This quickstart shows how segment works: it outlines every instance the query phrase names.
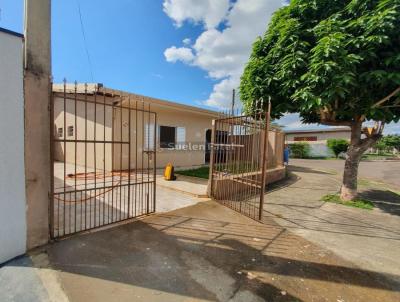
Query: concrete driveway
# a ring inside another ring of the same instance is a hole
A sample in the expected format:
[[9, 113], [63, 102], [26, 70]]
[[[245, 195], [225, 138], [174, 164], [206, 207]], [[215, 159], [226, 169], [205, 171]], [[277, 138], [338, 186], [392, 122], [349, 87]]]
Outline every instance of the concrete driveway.
[[[38, 272], [46, 297], [41, 290], [32, 300], [19, 300], [17, 293], [26, 290], [17, 284], [12, 287], [10, 283], [13, 279], [4, 275], [4, 268], [0, 270], [0, 301], [7, 301], [206, 301], [399, 301], [400, 295], [390, 274], [377, 272], [358, 267], [349, 261], [344, 260], [325, 248], [314, 244], [278, 225], [271, 219], [266, 219], [265, 224], [258, 223], [212, 201], [207, 201], [186, 208], [163, 214], [157, 214], [136, 222], [90, 234], [76, 236], [50, 245], [31, 255], [32, 262], [26, 262], [21, 270]], [[24, 285], [24, 278], [28, 275], [20, 273], [19, 283]], [[5, 268], [12, 270], [16, 264], [11, 262]]]
[[[0, 268], [0, 301], [72, 301], [259, 301], [400, 301], [400, 227], [399, 216], [379, 208], [373, 211], [369, 211], [320, 202], [320, 196], [337, 190], [340, 184], [338, 173], [307, 166], [291, 166], [291, 176], [286, 182], [271, 186], [266, 196], [265, 217], [261, 224], [212, 201], [205, 201], [170, 212], [156, 214], [134, 222], [105, 230], [76, 236], [54, 243], [32, 252], [29, 256], [11, 262]], [[196, 198], [167, 189], [164, 194], [172, 193], [191, 204]]]

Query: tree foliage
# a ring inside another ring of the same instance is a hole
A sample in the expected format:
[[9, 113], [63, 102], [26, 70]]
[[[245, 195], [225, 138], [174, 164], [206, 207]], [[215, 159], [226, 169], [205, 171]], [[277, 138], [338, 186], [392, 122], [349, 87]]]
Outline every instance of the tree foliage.
[[[290, 4], [275, 13], [264, 36], [254, 43], [251, 56], [242, 76], [240, 86], [241, 98], [247, 111], [252, 112], [270, 100], [272, 107], [271, 118], [278, 118], [287, 113], [299, 113], [303, 122], [331, 125], [345, 125], [351, 127], [351, 138], [344, 169], [341, 196], [344, 200], [354, 200], [357, 195], [357, 177], [359, 163], [363, 153], [381, 137], [385, 123], [400, 120], [400, 0], [292, 0]], [[363, 130], [362, 123], [367, 120], [376, 121], [374, 128]]]
[[386, 135], [388, 136], [384, 136], [378, 141], [377, 142], [374, 147], [380, 151], [391, 151], [394, 149], [393, 148], [399, 151], [400, 151], [400, 135]]
[[272, 118], [279, 118], [285, 113], [299, 112], [302, 120], [308, 123], [316, 122], [331, 125], [347, 125], [354, 121], [374, 120], [387, 122], [400, 120], [400, 107], [392, 107], [400, 102], [399, 94], [400, 90], [400, 0], [292, 0], [290, 5], [282, 8], [275, 13], [265, 35], [254, 43], [251, 57], [242, 76], [240, 88], [241, 97], [246, 109], [250, 111], [257, 105], [255, 101], [261, 99], [272, 101]]
[[298, 142], [300, 143], [296, 143], [290, 144], [290, 154], [291, 154], [293, 158], [309, 158], [310, 156], [310, 145], [306, 142]]
[[341, 153], [347, 152], [348, 146], [349, 148], [349, 143], [347, 140], [343, 139], [328, 139], [327, 142], [327, 146], [332, 150], [336, 157], [337, 159], [339, 155]]

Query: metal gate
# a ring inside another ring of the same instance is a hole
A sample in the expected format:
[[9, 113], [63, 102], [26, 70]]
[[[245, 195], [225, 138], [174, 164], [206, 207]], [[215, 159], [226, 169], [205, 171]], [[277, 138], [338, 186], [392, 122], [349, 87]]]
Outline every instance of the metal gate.
[[157, 118], [156, 113], [150, 110], [150, 105], [128, 95], [123, 95], [119, 92], [103, 89], [101, 85], [79, 84], [69, 84], [65, 83], [60, 85], [53, 85], [53, 93], [51, 111], [51, 174], [52, 178], [50, 210], [51, 238], [57, 238], [100, 227], [155, 212], [156, 188], [156, 130]]
[[269, 108], [267, 112], [258, 112], [251, 115], [229, 116], [214, 120], [212, 135], [209, 186], [209, 193], [212, 198], [220, 203], [253, 219], [260, 220], [262, 219], [266, 178], [266, 164], [268, 148], [268, 130], [270, 111]]

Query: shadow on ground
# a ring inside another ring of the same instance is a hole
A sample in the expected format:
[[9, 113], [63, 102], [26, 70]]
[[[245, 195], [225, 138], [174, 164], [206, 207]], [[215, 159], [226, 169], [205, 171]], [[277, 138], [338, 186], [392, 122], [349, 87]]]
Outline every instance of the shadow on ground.
[[337, 173], [333, 173], [325, 171], [315, 169], [307, 167], [302, 166], [290, 165], [289, 167], [290, 171], [294, 172], [309, 173], [317, 174], [328, 175], [334, 175]]
[[368, 189], [361, 192], [360, 195], [361, 197], [374, 202], [374, 205], [383, 211], [392, 214], [400, 216], [400, 195], [396, 193], [389, 190], [373, 189]]
[[135, 298], [145, 301], [182, 301], [190, 297], [196, 300], [223, 301], [310, 301], [320, 300], [335, 301], [342, 299], [349, 301], [396, 301], [400, 300], [399, 284], [389, 281], [393, 276], [360, 269], [347, 262], [276, 225], [265, 225], [254, 222], [216, 203], [210, 201], [162, 215], [157, 215], [126, 225], [95, 233], [73, 237], [48, 246], [47, 251], [50, 262], [50, 267], [60, 272], [60, 279], [65, 292], [72, 301], [130, 301]]

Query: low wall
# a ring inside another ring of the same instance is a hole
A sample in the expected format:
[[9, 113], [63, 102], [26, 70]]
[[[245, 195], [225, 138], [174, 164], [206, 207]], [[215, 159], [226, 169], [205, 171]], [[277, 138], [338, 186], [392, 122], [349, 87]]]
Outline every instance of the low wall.
[[[227, 199], [234, 200], [240, 200], [240, 196], [245, 192], [248, 192], [251, 186], [254, 190], [255, 195], [260, 193], [261, 172], [260, 172], [242, 176], [232, 177], [233, 179], [226, 178], [222, 179], [213, 179], [213, 198], [217, 200]], [[266, 175], [266, 184], [268, 185], [283, 179], [286, 177], [286, 166], [282, 166], [271, 169], [268, 169]]]

